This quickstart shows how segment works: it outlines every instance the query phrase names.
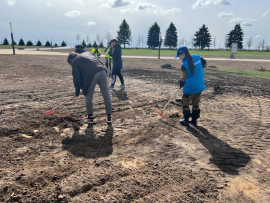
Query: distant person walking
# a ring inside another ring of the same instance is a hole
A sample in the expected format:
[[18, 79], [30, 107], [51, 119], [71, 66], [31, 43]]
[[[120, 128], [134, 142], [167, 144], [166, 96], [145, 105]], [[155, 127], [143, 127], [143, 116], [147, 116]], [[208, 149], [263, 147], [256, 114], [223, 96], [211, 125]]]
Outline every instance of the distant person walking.
[[[206, 60], [202, 58], [198, 55], [191, 55], [187, 47], [185, 46], [180, 46], [177, 51], [175, 58], [179, 57], [183, 63], [181, 67], [182, 75], [180, 81], [180, 87], [183, 87], [183, 96], [182, 100], [183, 104], [183, 111], [184, 119], [179, 120], [180, 124], [187, 126], [189, 126], [189, 118], [192, 117], [191, 124], [197, 126], [197, 120], [200, 116], [200, 112], [199, 103], [202, 96], [202, 93], [205, 89], [203, 70], [203, 68], [207, 66]], [[192, 112], [191, 114], [189, 107], [191, 101], [193, 106], [192, 108]]]
[[108, 123], [112, 122], [111, 117], [112, 110], [109, 90], [108, 85], [106, 70], [103, 65], [98, 58], [97, 58], [92, 54], [88, 52], [84, 52], [80, 54], [73, 52], [69, 54], [67, 62], [71, 65], [72, 69], [73, 80], [75, 88], [75, 93], [74, 97], [78, 97], [81, 89], [85, 97], [87, 113], [89, 115], [81, 120], [87, 123], [94, 123], [93, 110], [93, 105], [92, 101], [95, 88], [96, 84], [98, 84], [104, 100], [107, 116], [107, 121]]
[[111, 45], [111, 42], [108, 42], [107, 47], [105, 49], [105, 56], [106, 62], [105, 64], [107, 68], [108, 69], [110, 70], [109, 74], [112, 74], [111, 67], [112, 56], [113, 48]]
[[120, 88], [125, 88], [124, 80], [122, 74], [121, 75], [122, 63], [122, 56], [121, 47], [118, 43], [120, 42], [116, 39], [112, 39], [111, 42], [111, 44], [113, 47], [114, 48], [112, 56], [113, 58], [113, 65], [112, 78], [111, 87], [110, 85], [109, 89], [114, 90], [114, 86], [116, 81], [116, 76], [118, 76], [121, 82]]

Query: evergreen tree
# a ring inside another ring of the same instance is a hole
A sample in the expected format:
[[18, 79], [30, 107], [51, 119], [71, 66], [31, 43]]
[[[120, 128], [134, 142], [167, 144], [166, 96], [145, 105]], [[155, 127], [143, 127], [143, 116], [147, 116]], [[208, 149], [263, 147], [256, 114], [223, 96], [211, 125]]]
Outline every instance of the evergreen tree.
[[120, 25], [119, 27], [119, 31], [117, 31], [118, 35], [117, 38], [119, 40], [119, 44], [124, 44], [124, 49], [126, 44], [130, 45], [128, 44], [130, 44], [131, 31], [128, 24], [125, 19], [124, 19]]
[[230, 31], [230, 33], [228, 35], [227, 47], [231, 47], [231, 44], [234, 43], [238, 43], [238, 49], [242, 49], [243, 47], [243, 39], [244, 33], [241, 27], [240, 23], [236, 24], [234, 29]]
[[58, 46], [56, 42], [54, 45], [56, 48]]
[[104, 46], [102, 42], [99, 44], [100, 49], [101, 48], [104, 48]]
[[195, 36], [194, 41], [195, 41], [194, 46], [195, 47], [199, 47], [201, 50], [205, 48], [206, 47], [210, 47], [211, 43], [211, 36], [209, 32], [208, 27], [204, 26], [206, 25], [204, 23], [203, 25], [200, 29], [199, 27], [199, 31], [196, 32], [194, 36]]
[[92, 44], [90, 43], [86, 46], [88, 47], [92, 47]]
[[24, 46], [25, 44], [22, 38], [21, 38], [19, 42], [20, 47], [21, 46]]
[[176, 47], [177, 45], [178, 38], [176, 29], [175, 25], [171, 22], [171, 25], [170, 23], [169, 27], [166, 32], [164, 46], [169, 46], [170, 50], [171, 48], [172, 47]]
[[148, 48], [154, 48], [159, 46], [159, 42], [160, 28], [159, 26], [156, 22], [150, 27], [147, 38], [147, 42]]
[[33, 46], [33, 43], [29, 40], [28, 39], [26, 46]]
[[36, 46], [42, 46], [42, 44], [38, 38], [38, 40]]
[[14, 40], [14, 45], [18, 45], [17, 44]]
[[93, 46], [94, 48], [99, 46], [97, 44], [96, 41], [94, 41]]
[[83, 39], [82, 44], [85, 48], [86, 46], [85, 39], [84, 41]]
[[61, 46], [67, 46], [64, 40], [63, 40], [61, 44]]
[[6, 37], [3, 42], [3, 45], [9, 45], [9, 43]]
[[51, 43], [47, 40], [45, 44], [45, 46], [51, 46]]

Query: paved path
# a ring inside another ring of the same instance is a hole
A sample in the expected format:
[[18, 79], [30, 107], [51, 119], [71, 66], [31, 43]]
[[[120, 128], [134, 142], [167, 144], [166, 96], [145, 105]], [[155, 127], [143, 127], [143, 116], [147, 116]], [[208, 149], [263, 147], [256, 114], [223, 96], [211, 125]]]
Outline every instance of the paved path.
[[[16, 48], [15, 52], [16, 54], [25, 55], [59, 55], [66, 56], [69, 54], [67, 53], [56, 52], [46, 51], [39, 51], [34, 49], [22, 50], [17, 50]], [[220, 58], [204, 58], [208, 60], [219, 61], [244, 61], [249, 62], [247, 61], [256, 62], [266, 62], [270, 63], [270, 60], [266, 59], [238, 59]], [[153, 59], [157, 59], [157, 56], [130, 56], [124, 55], [123, 58], [142, 58]], [[13, 53], [12, 49], [0, 49], [0, 55], [3, 54], [13, 54]], [[161, 59], [173, 59], [175, 58], [173, 57], [161, 57]], [[42, 48], [42, 50], [51, 49], [49, 48]], [[176, 60], [178, 60], [179, 59], [174, 59]], [[69, 46], [68, 48], [70, 48]], [[60, 49], [59, 47], [58, 49]], [[103, 55], [102, 57], [104, 57]]]

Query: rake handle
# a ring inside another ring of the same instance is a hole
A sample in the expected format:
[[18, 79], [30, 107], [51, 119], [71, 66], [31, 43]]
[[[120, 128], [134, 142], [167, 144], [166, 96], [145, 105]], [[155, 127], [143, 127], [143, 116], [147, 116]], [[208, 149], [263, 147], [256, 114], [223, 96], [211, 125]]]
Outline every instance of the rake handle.
[[177, 93], [181, 88], [180, 86], [177, 90], [167, 103], [164, 107], [162, 111], [164, 111], [165, 110], [167, 106], [171, 101]]
[[66, 103], [67, 102], [74, 98], [74, 96], [71, 97], [57, 106], [52, 109], [53, 110], [54, 110], [59, 107]]

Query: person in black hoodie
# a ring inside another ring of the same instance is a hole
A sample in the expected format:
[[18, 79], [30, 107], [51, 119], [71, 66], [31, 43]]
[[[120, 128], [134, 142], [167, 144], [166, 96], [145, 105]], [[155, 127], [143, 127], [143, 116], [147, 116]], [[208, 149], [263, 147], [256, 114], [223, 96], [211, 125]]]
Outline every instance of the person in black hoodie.
[[122, 63], [122, 56], [121, 47], [118, 43], [120, 42], [116, 39], [112, 39], [111, 41], [111, 45], [112, 45], [114, 49], [112, 54], [113, 60], [113, 65], [112, 78], [111, 87], [110, 85], [109, 89], [114, 90], [114, 86], [116, 81], [116, 76], [118, 76], [121, 82], [120, 88], [125, 88], [124, 80], [122, 74], [121, 75]]

